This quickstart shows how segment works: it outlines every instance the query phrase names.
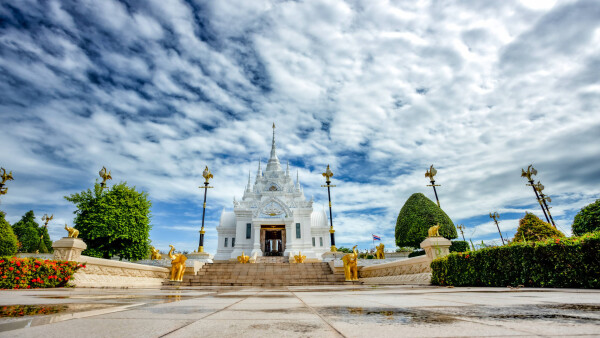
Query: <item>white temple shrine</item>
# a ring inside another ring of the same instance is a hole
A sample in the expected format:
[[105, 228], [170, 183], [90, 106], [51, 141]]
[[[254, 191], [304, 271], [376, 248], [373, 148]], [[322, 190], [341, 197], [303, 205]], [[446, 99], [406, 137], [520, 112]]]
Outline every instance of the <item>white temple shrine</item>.
[[275, 135], [275, 125], [273, 125], [273, 135], [271, 152], [264, 174], [259, 160], [257, 173], [253, 184], [249, 173], [248, 182], [241, 201], [233, 199], [233, 211], [227, 211], [223, 210], [217, 230], [218, 234], [218, 246], [214, 261], [221, 261], [236, 260], [243, 252], [247, 255], [268, 256], [283, 256], [296, 255], [300, 252], [311, 260], [321, 260], [323, 253], [330, 251], [330, 241], [327, 215], [325, 211], [313, 211], [313, 200], [306, 201], [297, 173], [295, 183], [290, 174], [289, 161], [284, 171], [276, 154]]

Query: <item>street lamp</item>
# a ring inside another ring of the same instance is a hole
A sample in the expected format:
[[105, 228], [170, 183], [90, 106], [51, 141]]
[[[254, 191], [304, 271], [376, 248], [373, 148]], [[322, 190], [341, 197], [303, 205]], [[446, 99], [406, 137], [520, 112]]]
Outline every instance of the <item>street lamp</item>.
[[466, 241], [466, 240], [464, 236], [464, 232], [465, 226], [463, 224], [459, 224], [461, 225], [456, 226], [460, 231], [462, 235], [463, 239], [463, 241], [467, 242]]
[[[49, 216], [46, 214], [43, 215], [45, 216], [42, 216], [41, 220], [44, 221], [44, 228], [47, 229], [47, 226], [50, 220], [51, 221], [53, 218], [53, 214], [50, 216]], [[40, 235], [40, 240], [38, 244], [38, 250], [37, 250], [39, 253], [39, 247], [40, 249], [43, 238], [43, 232], [41, 236]]]
[[106, 188], [108, 188], [106, 182], [108, 180], [112, 180], [111, 172], [109, 171], [107, 171], [106, 167], [103, 166], [101, 170], [99, 172], [99, 176], [104, 180], [100, 183], [101, 189], [101, 191]]
[[435, 184], [434, 176], [437, 174], [437, 170], [431, 165], [429, 170], [426, 171], [425, 176], [425, 177], [430, 179], [431, 185], [426, 185], [433, 187], [434, 192], [436, 199], [436, 201], [439, 208], [440, 206], [440, 205], [438, 197], [435, 186], [441, 186]]
[[332, 187], [336, 187], [336, 185], [331, 185], [330, 182], [331, 184], [330, 178], [334, 175], [330, 169], [329, 165], [327, 165], [326, 172], [321, 174], [326, 178], [326, 185], [321, 185], [321, 187], [327, 187], [328, 191], [329, 208], [330, 216], [330, 228], [329, 233], [330, 231], [331, 248], [331, 252], [336, 252], [337, 250], [335, 246], [335, 240], [334, 236], [335, 230], [333, 229], [332, 214], [332, 207], [330, 189]]
[[540, 200], [545, 208], [551, 221], [553, 226], [556, 228], [556, 225], [552, 217], [550, 212], [550, 208], [546, 202], [550, 203], [552, 201], [550, 197], [543, 194], [544, 187], [539, 180], [538, 183], [534, 185], [535, 190], [539, 193], [539, 196]]
[[504, 245], [504, 240], [502, 236], [501, 232], [499, 228], [498, 220], [497, 219], [499, 218], [499, 214], [496, 212], [489, 214], [490, 218], [492, 218], [494, 221], [497, 227], [502, 241], [502, 245]]
[[522, 169], [522, 172], [521, 177], [526, 177], [529, 183], [525, 185], [531, 186], [536, 196], [536, 198], [542, 209], [544, 215], [548, 223], [550, 223], [550, 221], [543, 204], [538, 193], [538, 192], [535, 187], [533, 178], [532, 177], [533, 175], [537, 175], [537, 170], [532, 167], [532, 165], [529, 165], [526, 171]]
[[8, 188], [6, 187], [4, 187], [7, 180], [14, 180], [13, 176], [12, 175], [12, 171], [11, 171], [7, 174], [5, 169], [4, 168], [0, 168], [0, 171], [2, 171], [2, 175], [0, 175], [0, 176], [2, 180], [0, 183], [0, 195], [5, 195], [7, 192]]
[[205, 189], [204, 194], [204, 201], [203, 206], [202, 223], [200, 233], [198, 252], [204, 252], [204, 248], [203, 247], [205, 230], [204, 229], [204, 225], [205, 213], [206, 205], [207, 189], [210, 188], [214, 188], [208, 186], [209, 184], [209, 179], [213, 178], [214, 177], [206, 165], [202, 175], [205, 179], [204, 186], [200, 186], [199, 188]]

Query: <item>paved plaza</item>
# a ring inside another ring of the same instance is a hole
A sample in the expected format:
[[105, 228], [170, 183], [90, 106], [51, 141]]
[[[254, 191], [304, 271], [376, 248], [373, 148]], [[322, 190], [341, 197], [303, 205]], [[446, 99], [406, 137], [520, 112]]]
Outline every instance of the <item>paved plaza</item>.
[[[14, 291], [0, 291], [0, 306], [3, 314], [24, 312], [25, 316], [5, 316], [0, 319], [0, 337], [242, 337], [368, 337], [535, 336], [600, 336], [600, 291], [573, 289], [452, 288], [424, 286], [315, 286], [311, 287], [254, 288], [214, 287], [170, 289], [57, 289]], [[51, 313], [36, 316], [39, 311]]]

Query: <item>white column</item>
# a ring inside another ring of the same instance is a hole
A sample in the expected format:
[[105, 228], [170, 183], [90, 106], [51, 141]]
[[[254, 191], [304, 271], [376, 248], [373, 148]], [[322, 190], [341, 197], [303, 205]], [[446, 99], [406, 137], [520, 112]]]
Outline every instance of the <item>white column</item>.
[[253, 236], [252, 240], [253, 244], [253, 249], [251, 253], [252, 256], [255, 252], [260, 256], [264, 256], [263, 255], [260, 245], [261, 245], [260, 241], [260, 237], [261, 225], [259, 224], [253, 224]]

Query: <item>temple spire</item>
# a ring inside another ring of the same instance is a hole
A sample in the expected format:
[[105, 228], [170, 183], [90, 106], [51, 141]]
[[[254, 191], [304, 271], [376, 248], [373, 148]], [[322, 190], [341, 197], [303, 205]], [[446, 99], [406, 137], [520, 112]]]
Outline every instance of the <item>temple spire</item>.
[[297, 191], [298, 190], [300, 189], [299, 174], [299, 170], [297, 169], [296, 187]]
[[289, 169], [289, 160], [287, 161], [286, 172], [286, 177], [289, 177], [290, 176]]
[[257, 174], [257, 178], [262, 177], [261, 163], [261, 159], [259, 157], [258, 169]]
[[278, 171], [282, 170], [281, 167], [279, 160], [276, 154], [275, 135], [275, 124], [273, 123], [272, 147], [269, 162], [268, 160], [266, 171], [269, 172], [274, 171]]
[[248, 191], [250, 191], [251, 187], [251, 173], [249, 169], [248, 181], [246, 189]]

